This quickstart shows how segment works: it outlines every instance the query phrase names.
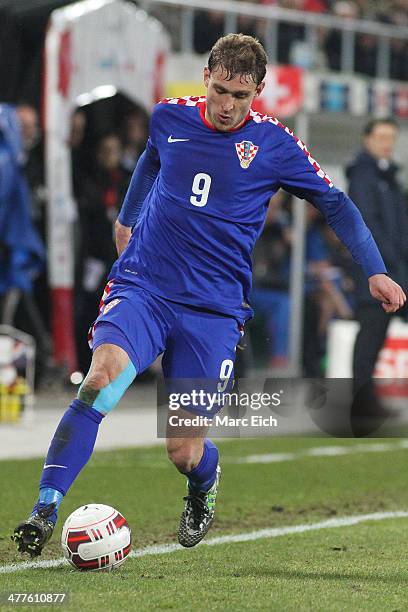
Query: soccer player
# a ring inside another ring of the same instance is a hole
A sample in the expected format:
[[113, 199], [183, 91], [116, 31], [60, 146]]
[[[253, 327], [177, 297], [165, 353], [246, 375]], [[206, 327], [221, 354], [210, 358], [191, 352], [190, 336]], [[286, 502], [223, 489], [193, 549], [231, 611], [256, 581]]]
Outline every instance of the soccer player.
[[[147, 146], [136, 167], [116, 225], [116, 238], [119, 257], [112, 269], [92, 334], [93, 357], [91, 367], [74, 401], [63, 416], [49, 448], [41, 478], [39, 495], [30, 517], [15, 528], [14, 537], [20, 550], [38, 556], [53, 532], [60, 502], [92, 453], [100, 422], [113, 409], [135, 377], [162, 354], [165, 379], [229, 380], [233, 375], [234, 352], [244, 323], [253, 316], [249, 300], [251, 285], [251, 251], [262, 229], [270, 197], [280, 188], [314, 203], [366, 273], [371, 294], [381, 302], [385, 312], [396, 312], [406, 300], [403, 289], [387, 276], [382, 257], [355, 204], [343, 193], [337, 190], [300, 140], [276, 119], [253, 111], [250, 104], [263, 91], [267, 57], [261, 43], [249, 36], [231, 34], [219, 39], [212, 49], [204, 73], [207, 96], [164, 100], [154, 107]], [[213, 519], [220, 473], [218, 448], [206, 436], [207, 427], [197, 428], [195, 435], [168, 435], [167, 448], [169, 458], [187, 479], [188, 489], [179, 529], [179, 542], [185, 547], [195, 546], [206, 534]], [[190, 406], [179, 413], [210, 415], [205, 406]]]

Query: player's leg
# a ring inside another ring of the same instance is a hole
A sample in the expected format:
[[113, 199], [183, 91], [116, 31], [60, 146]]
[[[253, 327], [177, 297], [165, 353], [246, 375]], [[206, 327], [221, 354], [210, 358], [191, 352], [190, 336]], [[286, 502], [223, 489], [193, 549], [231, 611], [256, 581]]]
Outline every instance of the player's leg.
[[[206, 392], [217, 392], [217, 386], [220, 379], [226, 379], [223, 390], [228, 390], [228, 381], [232, 380], [236, 346], [240, 337], [240, 331], [237, 323], [234, 319], [213, 313], [205, 313], [183, 307], [184, 311], [179, 318], [179, 327], [170, 335], [163, 361], [163, 368], [170, 392], [185, 391], [190, 387], [194, 387], [194, 380], [205, 387]], [[169, 422], [167, 432], [167, 448], [169, 457], [179, 471], [187, 477], [188, 493], [184, 499], [186, 503], [181, 517], [179, 531], [179, 541], [183, 546], [190, 547], [195, 545], [206, 535], [213, 521], [220, 474], [218, 447], [206, 437], [208, 426], [197, 427], [171, 426]], [[183, 423], [182, 419], [195, 416], [212, 417], [219, 408], [209, 411], [205, 405], [192, 405], [184, 410], [177, 410], [177, 423]]]
[[29, 553], [33, 556], [38, 555], [51, 536], [56, 522], [59, 505], [74, 481], [91, 456], [95, 443], [100, 422], [116, 405], [136, 375], [136, 370], [126, 351], [119, 346], [112, 344], [101, 344], [95, 350], [89, 371], [75, 399], [64, 414], [58, 426], [50, 445], [41, 475], [39, 495], [30, 517], [16, 527], [13, 538], [17, 542], [19, 551]]
[[[188, 493], [183, 499], [186, 503], [181, 517], [178, 535], [179, 543], [186, 547], [193, 547], [206, 535], [213, 521], [221, 469], [219, 465], [219, 454], [218, 449], [212, 441], [205, 437], [209, 427], [205, 427], [193, 433], [190, 427], [185, 432], [186, 438], [172, 437], [167, 437], [167, 450], [169, 458], [181, 474], [187, 476]], [[192, 414], [180, 409], [178, 418], [191, 418]], [[183, 431], [179, 431], [178, 435], [183, 435]]]
[[[112, 410], [136, 375], [149, 366], [164, 349], [167, 327], [167, 323], [154, 299], [139, 287], [118, 285], [111, 282], [107, 286], [101, 304], [99, 316], [93, 329], [92, 347], [94, 352], [91, 368], [76, 398], [62, 418], [51, 444], [41, 478], [39, 499], [34, 507], [32, 517], [16, 528], [14, 536], [21, 550], [29, 552], [33, 555], [39, 554], [51, 534], [57, 518], [58, 506], [74, 480], [91, 455], [102, 418]], [[36, 533], [38, 525], [43, 525], [43, 535]], [[36, 526], [32, 527], [34, 521], [36, 517]]]

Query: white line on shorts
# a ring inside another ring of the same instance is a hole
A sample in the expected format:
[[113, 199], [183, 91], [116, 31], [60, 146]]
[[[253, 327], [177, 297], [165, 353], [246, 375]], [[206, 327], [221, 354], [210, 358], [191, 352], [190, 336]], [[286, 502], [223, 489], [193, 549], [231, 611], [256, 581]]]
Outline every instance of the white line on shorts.
[[[379, 521], [387, 519], [404, 518], [408, 518], [408, 511], [396, 511], [392, 512], [381, 512], [369, 514], [349, 516], [330, 519], [316, 523], [264, 529], [251, 532], [215, 537], [201, 542], [201, 546], [205, 545], [209, 546], [250, 541], [287, 535], [334, 528], [352, 526], [363, 522], [372, 521]], [[66, 565], [67, 561], [63, 559], [36, 561], [16, 563], [0, 567], [0, 574], [10, 573], [30, 569], [44, 569]], [[166, 554], [186, 549], [178, 544], [164, 544], [162, 545], [150, 546], [143, 549], [135, 550], [130, 553], [129, 557], [141, 557], [149, 555], [162, 554]]]
[[376, 443], [369, 443], [363, 444], [359, 443], [348, 446], [326, 446], [314, 447], [293, 452], [274, 453], [254, 454], [237, 457], [223, 457], [223, 463], [235, 463], [239, 464], [248, 463], [274, 463], [294, 460], [306, 457], [331, 457], [359, 453], [382, 452], [387, 452], [408, 449], [408, 440], [403, 439], [396, 442]]

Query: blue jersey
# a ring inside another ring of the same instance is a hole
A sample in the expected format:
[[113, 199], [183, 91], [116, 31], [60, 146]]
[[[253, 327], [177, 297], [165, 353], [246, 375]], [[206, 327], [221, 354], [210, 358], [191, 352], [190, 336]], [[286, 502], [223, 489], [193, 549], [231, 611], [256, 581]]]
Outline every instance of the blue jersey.
[[[146, 153], [152, 164], [157, 164], [157, 176], [145, 201], [128, 246], [113, 267], [110, 277], [117, 281], [136, 284], [161, 297], [177, 302], [230, 315], [244, 321], [253, 315], [249, 300], [252, 273], [251, 256], [254, 245], [262, 230], [270, 198], [280, 187], [306, 200], [319, 208], [339, 237], [351, 251], [355, 260], [363, 266], [367, 275], [385, 272], [384, 264], [373, 239], [358, 210], [347, 196], [333, 187], [332, 182], [299, 139], [276, 119], [251, 110], [240, 128], [229, 132], [216, 131], [205, 119], [205, 98], [168, 99], [154, 107]], [[124, 204], [132, 205], [132, 198], [137, 199], [132, 179]]]

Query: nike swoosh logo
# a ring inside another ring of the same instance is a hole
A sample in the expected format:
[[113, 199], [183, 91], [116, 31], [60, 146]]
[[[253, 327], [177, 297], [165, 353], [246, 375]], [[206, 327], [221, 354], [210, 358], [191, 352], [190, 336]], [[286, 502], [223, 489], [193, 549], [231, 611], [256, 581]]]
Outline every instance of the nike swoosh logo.
[[186, 139], [174, 138], [173, 139], [171, 135], [168, 138], [168, 143], [183, 142], [189, 141], [191, 139]]
[[45, 463], [43, 469], [51, 468], [52, 467], [59, 468], [68, 469], [67, 466], [60, 465], [54, 464], [48, 464], [47, 466]]

